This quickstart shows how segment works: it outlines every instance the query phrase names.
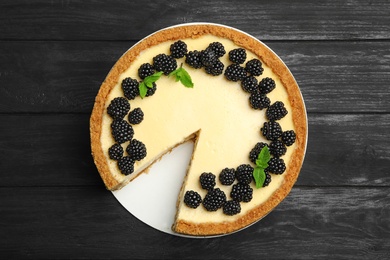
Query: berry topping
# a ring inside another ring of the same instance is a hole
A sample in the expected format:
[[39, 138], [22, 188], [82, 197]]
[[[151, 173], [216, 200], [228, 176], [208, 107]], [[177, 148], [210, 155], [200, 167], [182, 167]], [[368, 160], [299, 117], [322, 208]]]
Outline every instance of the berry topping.
[[120, 144], [126, 142], [126, 141], [130, 141], [133, 137], [134, 133], [134, 131], [132, 127], [127, 121], [117, 119], [119, 120], [114, 120], [111, 125], [112, 135], [116, 142]]
[[130, 108], [130, 104], [126, 98], [122, 97], [117, 97], [113, 99], [110, 104], [107, 108], [107, 113], [114, 119], [123, 119], [125, 115], [129, 112]]
[[132, 100], [136, 98], [139, 94], [139, 82], [135, 79], [128, 77], [123, 80], [121, 85], [124, 95], [127, 99]]
[[177, 68], [177, 64], [176, 60], [172, 57], [165, 54], [159, 54], [153, 58], [153, 67], [154, 67], [156, 71], [161, 71], [165, 74], [163, 75], [167, 75], [173, 71]]
[[180, 40], [172, 44], [170, 47], [171, 56], [174, 58], [180, 58], [184, 57], [187, 52], [187, 47], [186, 43]]
[[190, 66], [196, 69], [198, 69], [202, 67], [203, 66], [201, 60], [201, 52], [200, 52], [196, 50], [194, 51], [189, 51], [186, 56], [185, 62]]
[[227, 80], [236, 82], [245, 78], [246, 76], [246, 72], [244, 68], [237, 64], [230, 64], [226, 69], [224, 73], [225, 76]]
[[282, 129], [279, 123], [277, 122], [272, 121], [270, 122], [264, 122], [263, 127], [260, 129], [264, 137], [268, 140], [275, 140], [279, 138], [282, 134]]
[[136, 161], [142, 160], [147, 154], [146, 147], [142, 142], [137, 140], [138, 139], [133, 139], [128, 146], [127, 145], [126, 151], [131, 158]]
[[266, 112], [266, 115], [269, 120], [273, 121], [282, 119], [284, 116], [288, 114], [288, 112], [286, 108], [284, 107], [284, 103], [280, 101], [276, 101], [275, 103], [269, 106]]
[[285, 154], [287, 150], [287, 149], [283, 142], [279, 140], [275, 140], [270, 143], [269, 148], [270, 154], [276, 157], [279, 157]]
[[214, 174], [210, 173], [207, 173], [205, 172], [201, 174], [200, 179], [200, 183], [203, 189], [210, 190], [212, 190], [216, 184], [216, 177]]
[[269, 185], [271, 181], [271, 176], [266, 170], [265, 172], [265, 177], [266, 175], [263, 185], [263, 187], [265, 187]]
[[248, 61], [245, 66], [245, 70], [251, 75], [254, 76], [258, 76], [262, 75], [264, 69], [262, 68], [262, 64], [260, 60], [256, 59], [251, 59], [253, 60]]
[[274, 157], [270, 159], [268, 163], [268, 167], [266, 169], [268, 172], [276, 174], [282, 174], [286, 170], [286, 166], [283, 159], [275, 157]]
[[218, 42], [214, 42], [209, 44], [208, 48], [211, 48], [214, 52], [217, 58], [219, 58], [223, 56], [226, 52], [224, 46], [223, 47], [222, 43]]
[[216, 62], [209, 66], [205, 67], [205, 70], [207, 74], [210, 74], [214, 76], [217, 76], [222, 74], [224, 69], [224, 65], [221, 61], [217, 60]]
[[196, 209], [194, 208], [196, 208], [201, 204], [202, 200], [200, 195], [196, 192], [192, 190], [188, 191], [187, 190], [184, 196], [184, 202], [188, 207]]
[[266, 77], [261, 80], [259, 84], [260, 92], [263, 94], [267, 94], [271, 92], [276, 86], [275, 82], [272, 78]]
[[110, 159], [117, 160], [118, 160], [123, 157], [124, 150], [120, 144], [115, 143], [115, 144], [110, 147], [108, 151]]
[[203, 200], [203, 205], [207, 211], [215, 211], [222, 207], [226, 200], [226, 196], [224, 192], [218, 188], [210, 190], [209, 190]]
[[258, 81], [255, 77], [251, 76], [247, 76], [249, 77], [244, 78], [241, 83], [241, 86], [244, 91], [249, 93], [253, 93], [258, 92]]
[[250, 98], [249, 96], [249, 101], [252, 108], [255, 109], [261, 110], [268, 107], [270, 104], [270, 100], [266, 95], [262, 94], [258, 91], [251, 93]]
[[125, 156], [118, 160], [118, 168], [120, 169], [121, 173], [125, 175], [129, 175], [129, 174], [133, 173], [134, 169], [134, 160], [131, 158], [127, 156]]
[[206, 48], [205, 50], [201, 52], [201, 54], [200, 59], [203, 66], [208, 67], [213, 65], [218, 59], [214, 51], [210, 48]]
[[245, 62], [246, 58], [246, 53], [245, 49], [241, 48], [236, 48], [238, 49], [234, 49], [229, 52], [229, 60], [234, 63], [239, 64], [241, 64]]
[[264, 146], [268, 146], [268, 144], [263, 142], [258, 142], [250, 152], [249, 155], [250, 161], [255, 164], [256, 164], [256, 160], [258, 159], [259, 152], [260, 153]]
[[229, 168], [224, 168], [221, 172], [219, 176], [219, 180], [222, 185], [229, 185], [233, 184], [233, 183], [235, 179], [235, 169]]
[[223, 213], [230, 216], [235, 215], [241, 212], [241, 210], [240, 203], [238, 201], [230, 200], [228, 201], [226, 201], [223, 206]]
[[238, 166], [236, 170], [236, 178], [238, 182], [243, 184], [247, 184], [251, 183], [253, 175], [253, 171], [254, 169], [251, 165], [247, 164], [243, 164], [239, 166]]
[[143, 79], [154, 74], [155, 72], [154, 68], [153, 67], [150, 63], [143, 63], [138, 70], [138, 74], [141, 79]]
[[141, 108], [134, 108], [129, 114], [128, 119], [131, 125], [132, 124], [138, 124], [142, 122], [144, 117], [144, 114]]
[[250, 186], [249, 184], [237, 183], [233, 185], [232, 188], [230, 195], [233, 200], [240, 202], [248, 202], [252, 200], [253, 190]]
[[157, 87], [156, 83], [153, 82], [152, 85], [154, 86], [151, 88], [147, 88], [147, 90], [146, 97], [151, 96], [156, 92]]
[[296, 139], [296, 135], [294, 131], [295, 130], [289, 130], [284, 132], [283, 131], [281, 138], [282, 142], [287, 146], [291, 146], [295, 141]]

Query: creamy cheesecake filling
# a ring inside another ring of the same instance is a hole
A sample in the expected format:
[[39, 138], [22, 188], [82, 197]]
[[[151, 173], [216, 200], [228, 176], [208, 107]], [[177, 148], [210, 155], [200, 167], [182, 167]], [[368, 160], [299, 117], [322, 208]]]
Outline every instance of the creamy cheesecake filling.
[[[142, 141], [147, 147], [147, 156], [142, 160], [134, 164], [134, 172], [128, 176], [121, 174], [115, 161], [110, 159], [108, 155], [108, 149], [114, 142], [110, 127], [112, 120], [105, 110], [103, 114], [101, 140], [102, 149], [105, 154], [109, 169], [115, 178], [120, 182], [130, 181], [163, 155], [178, 144], [183, 142], [199, 131], [197, 142], [184, 186], [179, 197], [179, 204], [177, 218], [182, 219], [196, 223], [230, 221], [234, 221], [254, 207], [263, 203], [280, 187], [284, 180], [284, 176], [273, 174], [271, 184], [264, 188], [256, 189], [252, 182], [253, 198], [249, 203], [241, 203], [241, 213], [234, 216], [223, 215], [222, 210], [214, 212], [208, 212], [201, 206], [196, 209], [189, 208], [183, 204], [182, 196], [186, 190], [196, 190], [203, 198], [207, 192], [200, 187], [199, 177], [202, 172], [211, 172], [218, 176], [224, 167], [235, 168], [241, 164], [251, 164], [249, 160], [249, 153], [256, 143], [261, 141], [269, 143], [260, 133], [260, 129], [267, 120], [265, 116], [265, 109], [260, 111], [252, 109], [249, 104], [249, 94], [242, 90], [239, 82], [227, 81], [223, 75], [215, 76], [208, 75], [203, 69], [194, 69], [185, 64], [184, 59], [177, 59], [178, 67], [182, 63], [193, 79], [194, 88], [187, 88], [168, 76], [162, 76], [157, 82], [157, 90], [154, 95], [143, 99], [139, 97], [130, 101], [131, 109], [139, 107], [143, 110], [145, 116], [141, 124], [133, 126], [135, 139]], [[153, 57], [161, 53], [169, 54], [169, 47], [173, 42], [168, 41], [154, 46], [141, 53], [131, 65], [120, 77], [117, 83], [108, 96], [105, 109], [113, 98], [123, 95], [121, 83], [124, 78], [129, 77], [139, 80], [137, 70], [144, 63], [152, 63]], [[189, 50], [203, 50], [212, 42], [219, 41], [224, 45], [227, 52], [239, 47], [229, 40], [209, 35], [194, 39], [183, 39]], [[289, 112], [291, 108], [286, 90], [276, 75], [263, 63], [264, 73], [257, 78], [271, 77], [275, 80], [276, 88], [268, 96], [272, 104], [276, 101], [282, 101]], [[282, 119], [278, 121], [284, 131], [294, 129], [291, 112]], [[283, 157], [288, 171], [290, 158], [295, 148], [295, 144], [287, 148], [287, 152]], [[224, 191], [229, 200], [231, 186], [222, 186], [217, 179], [217, 187]], [[227, 66], [230, 62], [226, 53], [220, 60]], [[247, 50], [247, 61], [258, 57]]]

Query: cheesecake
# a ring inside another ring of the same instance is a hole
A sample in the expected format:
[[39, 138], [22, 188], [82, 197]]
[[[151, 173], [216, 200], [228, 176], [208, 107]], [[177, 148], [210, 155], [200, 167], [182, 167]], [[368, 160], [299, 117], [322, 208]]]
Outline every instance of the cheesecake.
[[[202, 236], [225, 234], [239, 230], [257, 221], [266, 215], [286, 197], [297, 179], [303, 162], [307, 139], [307, 119], [304, 103], [296, 81], [287, 67], [274, 52], [255, 38], [237, 29], [215, 24], [185, 24], [160, 30], [143, 39], [128, 50], [115, 64], [102, 84], [96, 98], [90, 121], [91, 147], [95, 164], [107, 189], [114, 190], [120, 189], [141, 174], [145, 174], [150, 166], [177, 146], [191, 140], [194, 144], [193, 154], [176, 201], [177, 211], [172, 228], [174, 232], [187, 235]], [[261, 169], [260, 151], [268, 152], [270, 157]], [[259, 168], [263, 177], [259, 179], [254, 177]]]

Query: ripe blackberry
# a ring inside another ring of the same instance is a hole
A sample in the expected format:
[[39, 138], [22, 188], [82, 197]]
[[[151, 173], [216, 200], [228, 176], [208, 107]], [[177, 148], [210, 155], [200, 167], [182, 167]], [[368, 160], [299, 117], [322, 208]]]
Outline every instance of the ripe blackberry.
[[263, 187], [265, 187], [269, 185], [272, 179], [271, 180], [271, 176], [266, 170], [265, 173], [266, 177], [263, 184]]
[[258, 156], [263, 148], [266, 146], [268, 146], [268, 144], [263, 142], [258, 142], [252, 149], [249, 154], [250, 161], [255, 164], [256, 164], [256, 160], [258, 159]]
[[187, 52], [187, 47], [186, 43], [180, 40], [172, 44], [171, 44], [170, 48], [171, 56], [176, 59], [184, 57]]
[[254, 169], [251, 165], [247, 164], [243, 164], [239, 166], [238, 166], [236, 170], [236, 178], [239, 183], [246, 184], [250, 184], [253, 178], [253, 173]]
[[130, 108], [130, 104], [126, 98], [122, 97], [117, 97], [113, 99], [107, 108], [107, 113], [114, 119], [123, 119], [125, 115], [129, 112]]
[[216, 62], [209, 66], [205, 67], [205, 70], [207, 74], [210, 74], [214, 76], [217, 76], [222, 74], [224, 69], [224, 65], [221, 61], [217, 60]]
[[283, 159], [276, 157], [274, 157], [270, 159], [268, 163], [268, 168], [267, 166], [266, 171], [271, 173], [278, 174], [282, 174], [286, 170], [286, 166]]
[[209, 44], [208, 48], [211, 48], [214, 52], [217, 58], [219, 58], [223, 56], [226, 52], [224, 46], [223, 47], [222, 43], [218, 42], [214, 42]]
[[241, 64], [245, 62], [246, 58], [246, 53], [245, 49], [241, 48], [236, 48], [238, 49], [234, 49], [229, 52], [229, 60], [234, 63], [239, 64]]
[[212, 66], [218, 59], [214, 51], [210, 48], [207, 48], [201, 52], [201, 54], [200, 59], [203, 66], [206, 67]]
[[262, 75], [264, 69], [262, 68], [262, 64], [260, 60], [256, 59], [251, 59], [253, 60], [248, 61], [245, 66], [245, 70], [251, 75], [254, 76], [258, 76]]
[[133, 173], [134, 169], [134, 160], [131, 158], [127, 156], [125, 156], [118, 160], [118, 167], [122, 174], [127, 175]]
[[230, 201], [226, 201], [223, 206], [223, 213], [230, 216], [235, 215], [241, 212], [240, 202], [233, 200], [228, 200]]
[[287, 148], [282, 141], [278, 140], [275, 140], [270, 143], [269, 148], [270, 154], [276, 157], [278, 157], [282, 156], [286, 153], [287, 149]]
[[153, 87], [151, 88], [147, 88], [147, 90], [146, 97], [151, 96], [156, 92], [157, 86], [155, 82], [152, 83]]
[[138, 124], [142, 122], [144, 117], [144, 114], [141, 108], [134, 108], [129, 114], [128, 119], [131, 125], [132, 124]]
[[241, 86], [244, 91], [249, 93], [253, 93], [258, 91], [258, 81], [255, 77], [251, 76], [247, 76], [249, 77], [245, 77], [241, 82]]
[[263, 94], [267, 94], [271, 92], [276, 86], [275, 82], [272, 78], [266, 77], [261, 80], [259, 84], [260, 92]]
[[133, 138], [134, 132], [133, 128], [132, 127], [127, 121], [118, 119], [116, 120], [114, 120], [111, 124], [111, 129], [112, 135], [116, 142], [120, 144], [125, 143], [123, 142], [129, 141]]
[[224, 73], [225, 76], [227, 80], [236, 82], [245, 78], [246, 77], [246, 73], [244, 68], [237, 64], [230, 64], [226, 69]]
[[230, 195], [233, 200], [240, 202], [248, 202], [252, 200], [253, 190], [250, 186], [249, 184], [237, 183], [233, 185], [232, 188]]
[[219, 175], [219, 180], [222, 185], [232, 185], [235, 180], [235, 169], [229, 168], [224, 168]]
[[147, 154], [147, 152], [145, 144], [140, 141], [136, 139], [133, 139], [127, 147], [126, 150], [127, 153], [133, 160], [138, 161], [144, 159]]
[[263, 135], [266, 139], [271, 141], [274, 140], [278, 139], [282, 134], [282, 129], [279, 123], [274, 121], [269, 121], [271, 122], [264, 122], [263, 127], [260, 129]]
[[212, 190], [216, 184], [216, 180], [215, 182], [216, 177], [215, 175], [211, 173], [203, 172], [200, 177], [200, 183], [202, 188], [208, 190]]
[[284, 103], [280, 101], [276, 101], [275, 103], [269, 106], [266, 112], [266, 116], [270, 121], [274, 121], [282, 119], [282, 118], [288, 114], [288, 112], [286, 108], [284, 107]]
[[249, 96], [249, 101], [252, 108], [255, 109], [261, 110], [268, 107], [270, 104], [270, 100], [266, 95], [262, 94], [258, 91], [251, 93], [250, 98]]
[[202, 202], [201, 196], [196, 192], [192, 190], [188, 191], [187, 190], [184, 196], [184, 202], [188, 207], [196, 209]]
[[123, 80], [121, 85], [124, 95], [127, 99], [132, 100], [136, 98], [139, 94], [139, 82], [135, 79], [128, 77]]
[[218, 188], [210, 190], [209, 190], [203, 200], [203, 205], [207, 211], [215, 211], [222, 207], [226, 200], [226, 196], [224, 192]]
[[186, 56], [185, 62], [190, 66], [196, 69], [202, 68], [201, 56], [201, 52], [195, 50], [193, 51], [189, 51]]
[[296, 135], [294, 131], [295, 130], [289, 130], [284, 132], [283, 131], [281, 138], [282, 142], [287, 146], [291, 146], [295, 141], [296, 139]]
[[176, 60], [172, 57], [165, 54], [159, 54], [153, 58], [153, 67], [154, 67], [156, 71], [161, 71], [165, 74], [163, 75], [167, 75], [173, 71], [177, 68], [177, 64]]
[[110, 159], [117, 160], [118, 160], [123, 157], [124, 150], [120, 144], [115, 143], [110, 147], [108, 151]]
[[153, 67], [150, 63], [143, 63], [138, 70], [138, 74], [141, 79], [143, 79], [154, 74], [155, 73], [155, 69]]

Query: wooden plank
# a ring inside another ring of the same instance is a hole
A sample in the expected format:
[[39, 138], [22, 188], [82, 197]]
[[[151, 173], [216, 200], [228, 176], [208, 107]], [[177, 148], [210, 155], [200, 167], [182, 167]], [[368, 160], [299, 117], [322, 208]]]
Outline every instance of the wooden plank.
[[250, 259], [254, 258], [279, 259], [352, 259], [388, 259], [390, 255], [390, 228], [388, 221], [390, 214], [388, 188], [295, 188], [281, 204], [263, 220], [236, 234], [214, 239], [186, 239], [164, 234], [149, 227], [136, 219], [123, 208], [110, 193], [99, 187], [44, 187], [28, 188], [0, 188], [0, 209], [1, 215], [0, 228], [5, 235], [0, 238], [1, 258], [116, 258], [149, 259], [178, 257], [182, 259], [194, 258], [199, 259]]
[[[90, 113], [96, 95], [101, 83], [115, 62], [135, 42], [22, 42], [0, 42], [0, 57], [3, 61], [0, 65], [0, 113], [21, 112], [73, 112]], [[390, 90], [389, 86], [390, 78], [390, 57], [388, 53], [390, 42], [386, 41], [360, 42], [316, 42], [266, 42], [285, 62], [291, 70], [300, 86], [309, 112], [340, 112], [344, 113], [353, 112], [390, 112]]]
[[220, 0], [216, 1], [157, 1], [149, 3], [141, 0], [133, 1], [53, 1], [13, 1], [9, 0], [1, 2], [0, 9], [2, 14], [0, 18], [0, 39], [35, 40], [47, 39], [66, 40], [137, 40], [161, 28], [179, 23], [204, 21], [224, 24], [238, 28], [263, 39], [270, 40], [314, 40], [345, 39], [390, 39], [390, 29], [389, 2], [385, 0], [377, 1], [369, 1], [359, 0], [346, 2], [334, 0], [318, 3], [305, 0], [295, 1], [282, 0], [277, 2], [249, 0], [243, 1]]
[[[0, 115], [1, 122], [0, 129], [0, 158], [6, 158], [0, 161], [1, 186], [26, 186], [103, 185], [93, 163], [90, 153], [89, 134], [89, 115], [60, 115], [56, 114], [40, 115]], [[390, 142], [388, 136], [388, 132], [390, 128], [390, 114], [378, 115], [337, 115], [309, 114], [309, 139], [307, 152], [302, 171], [297, 184], [315, 186], [389, 186], [390, 180]]]

